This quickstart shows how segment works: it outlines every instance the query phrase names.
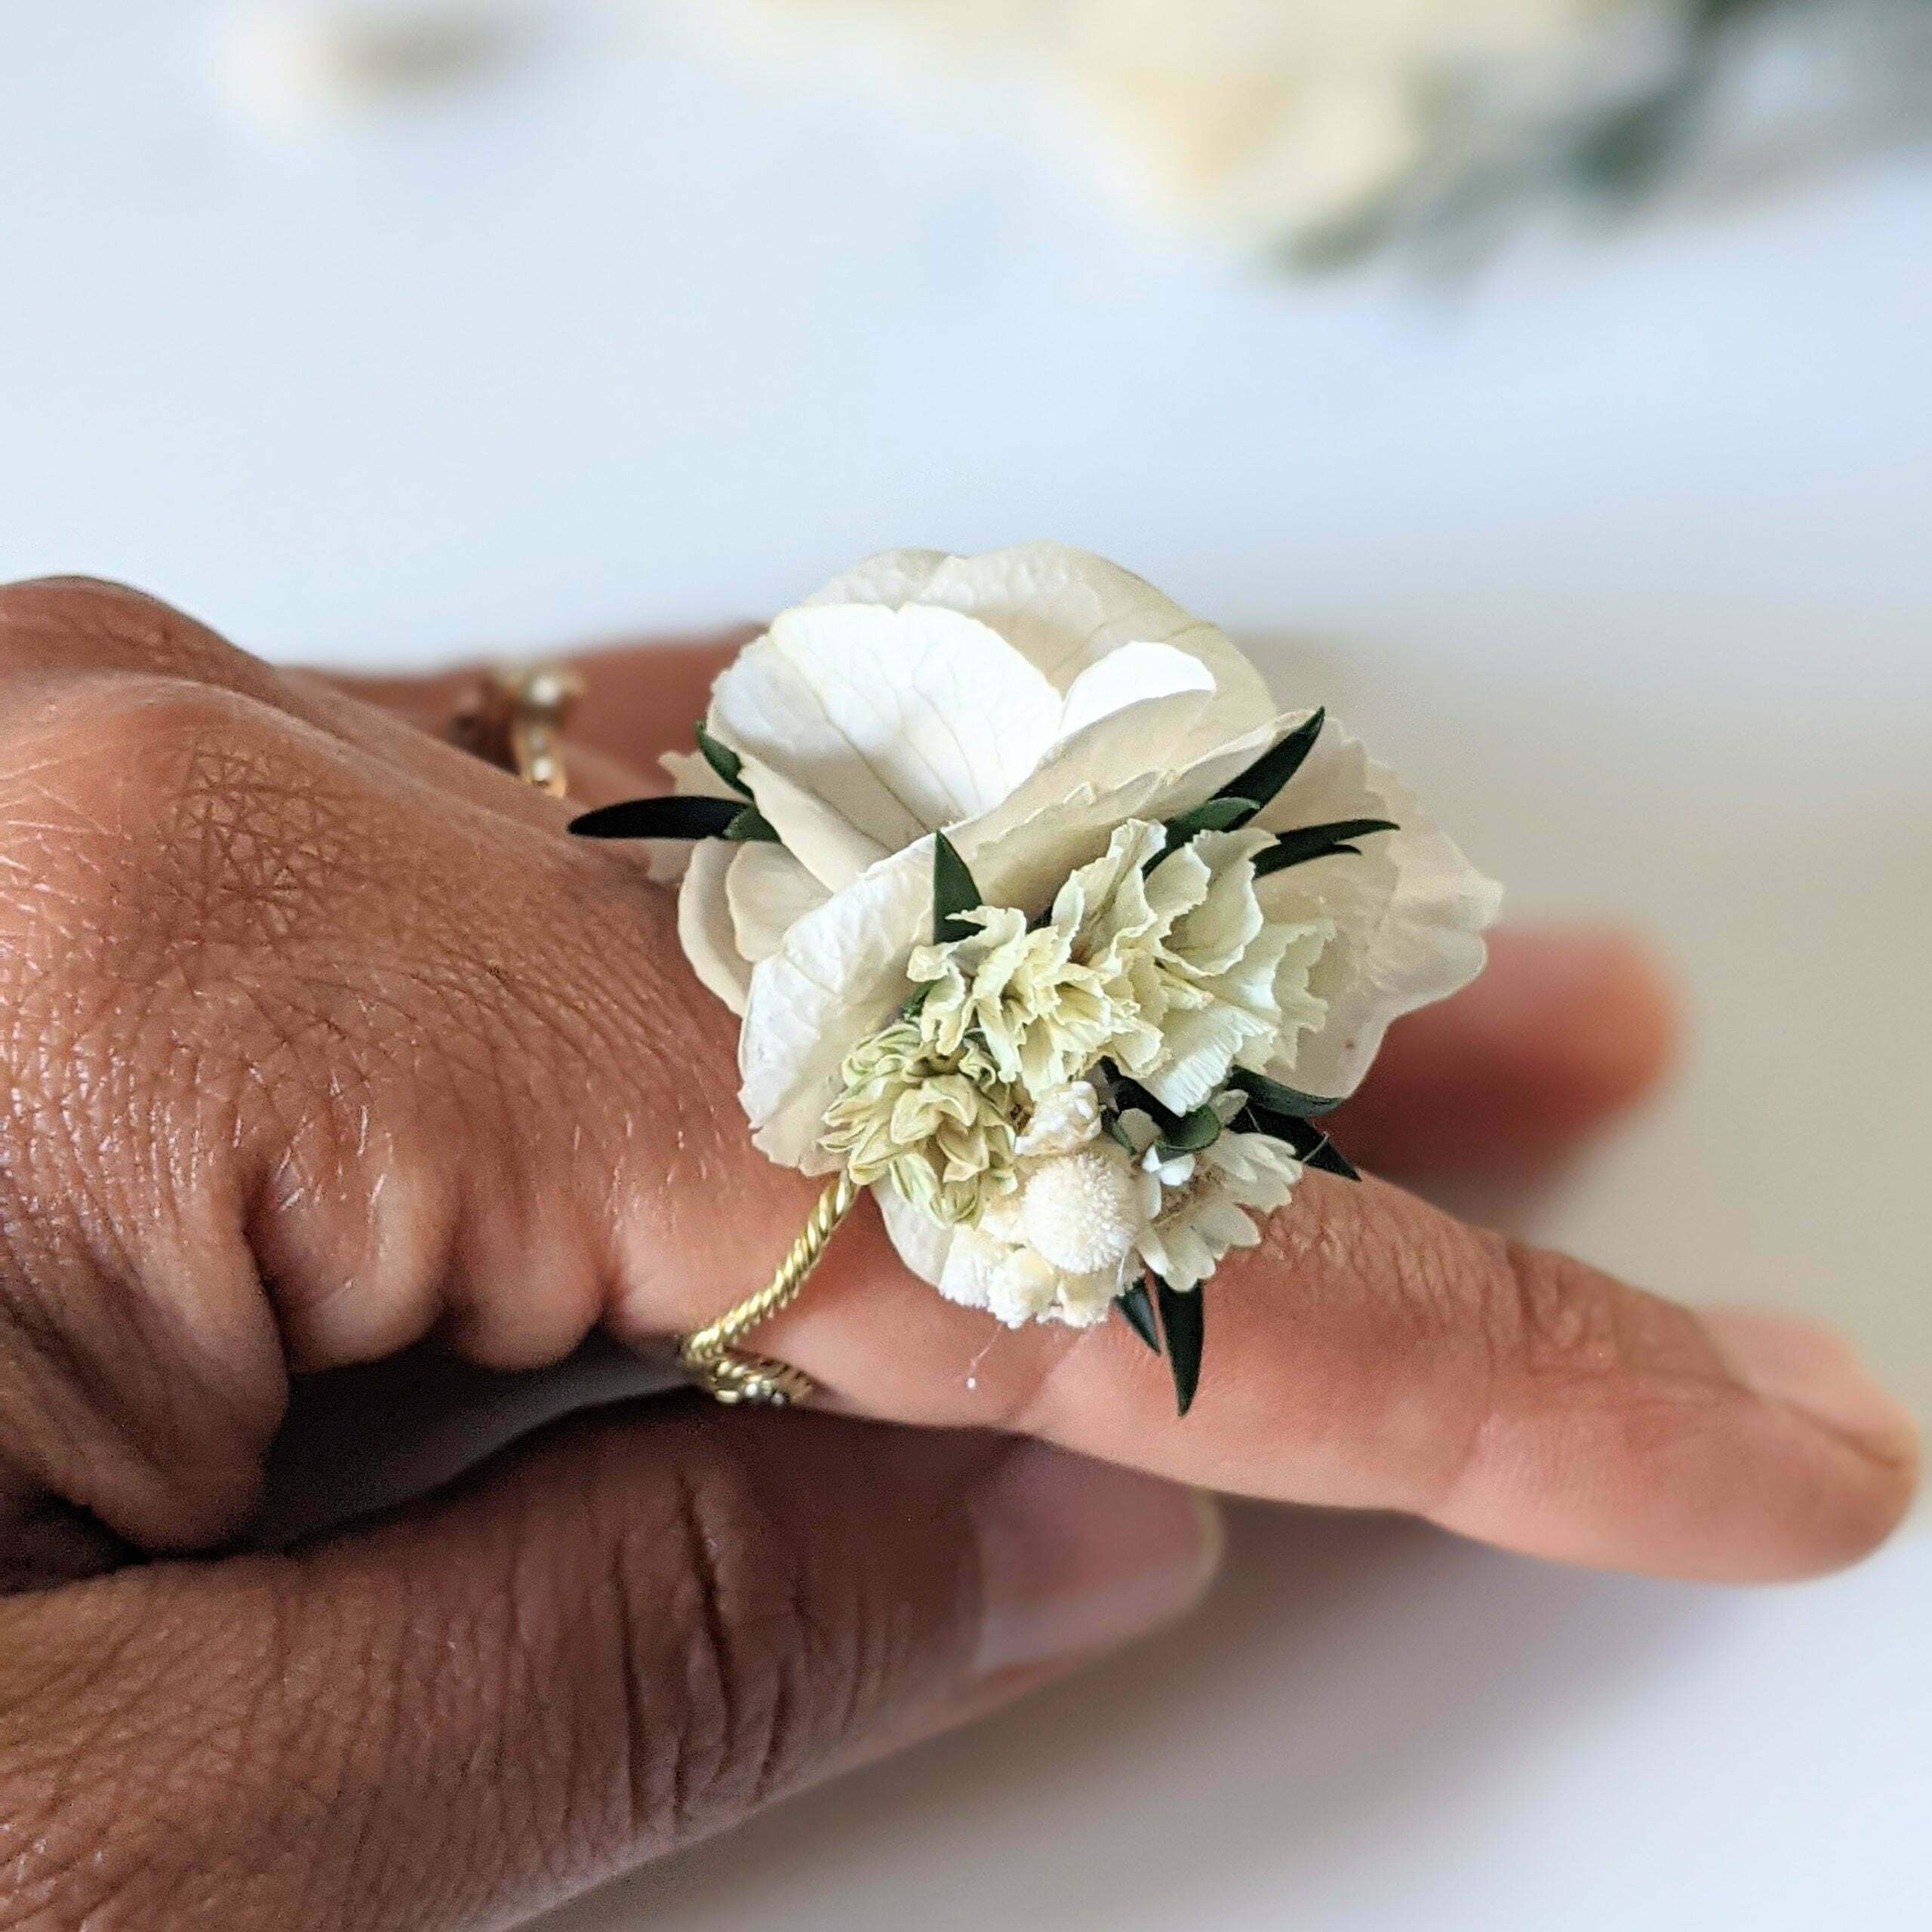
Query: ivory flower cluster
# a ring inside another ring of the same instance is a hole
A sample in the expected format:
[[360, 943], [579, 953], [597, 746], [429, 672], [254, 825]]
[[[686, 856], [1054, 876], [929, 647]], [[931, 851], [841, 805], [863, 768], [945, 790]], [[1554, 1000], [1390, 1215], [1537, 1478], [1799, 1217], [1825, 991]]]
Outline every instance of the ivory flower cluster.
[[1229, 1249], [1259, 1240], [1255, 1217], [1282, 1206], [1307, 1164], [1349, 1173], [1315, 1118], [1358, 1084], [1392, 1018], [1454, 990], [1479, 971], [1497, 896], [1386, 771], [1321, 711], [1282, 710], [1228, 639], [1123, 570], [1076, 550], [1036, 543], [977, 558], [907, 550], [873, 558], [779, 617], [718, 678], [694, 753], [669, 757], [675, 795], [605, 808], [578, 823], [588, 834], [651, 838], [654, 872], [678, 881], [680, 939], [701, 980], [740, 1016], [740, 1097], [758, 1145], [774, 1161], [870, 1187], [901, 1257], [946, 1295], [1008, 1321], [1097, 1321], [1117, 1303], [1146, 1336], [1157, 1298], [1176, 1363], [1199, 1339], [1197, 1287]]
[[[1325, 1009], [1307, 980], [1334, 928], [1325, 918], [1270, 921], [1258, 903], [1254, 859], [1275, 841], [1269, 832], [1200, 831], [1175, 847], [1161, 824], [1132, 818], [1113, 830], [1105, 854], [1071, 874], [1041, 921], [1014, 906], [978, 906], [960, 915], [968, 936], [913, 949], [906, 969], [916, 988], [909, 1011], [849, 1055], [820, 1144], [865, 1183], [888, 1177], [903, 1201], [966, 1237], [954, 1241], [937, 1285], [1013, 1324], [1035, 1318], [1090, 1324], [1149, 1266], [1176, 1289], [1194, 1287], [1229, 1247], [1259, 1238], [1242, 1208], [1280, 1206], [1300, 1170], [1291, 1147], [1260, 1134], [1227, 1135], [1249, 1151], [1213, 1150], [1247, 1103], [1223, 1088], [1237, 1060], [1258, 1072], [1281, 1053], [1283, 1034], [1318, 1024]], [[1151, 1114], [1110, 1106], [1116, 1081], [1131, 1083], [1177, 1120], [1214, 1103], [1189, 1135], [1211, 1133], [1206, 1159], [1168, 1147]]]

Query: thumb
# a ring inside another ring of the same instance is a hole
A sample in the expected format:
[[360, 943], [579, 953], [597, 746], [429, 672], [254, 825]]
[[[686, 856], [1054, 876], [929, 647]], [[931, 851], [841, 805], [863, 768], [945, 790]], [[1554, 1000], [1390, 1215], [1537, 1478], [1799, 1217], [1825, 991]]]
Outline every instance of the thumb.
[[910, 1432], [813, 1414], [731, 1415], [660, 1404], [583, 1417], [525, 1444], [443, 1496], [375, 1526], [291, 1555], [158, 1564], [0, 1604], [0, 1831], [13, 1845], [7, 1902], [33, 1924], [257, 1927], [325, 1924], [351, 1932], [511, 1924], [618, 1872], [734, 1823], [766, 1801], [886, 1747], [946, 1727], [1185, 1611], [1203, 1591], [1219, 1551], [1213, 1515], [1186, 1490], [1046, 1447], [968, 1432]]

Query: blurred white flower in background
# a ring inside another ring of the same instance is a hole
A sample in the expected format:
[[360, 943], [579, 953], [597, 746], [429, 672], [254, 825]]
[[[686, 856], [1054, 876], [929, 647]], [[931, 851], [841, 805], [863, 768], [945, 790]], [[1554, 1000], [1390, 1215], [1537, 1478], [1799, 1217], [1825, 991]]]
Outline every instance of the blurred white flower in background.
[[1061, 104], [1104, 143], [1094, 158], [1165, 214], [1205, 223], [1238, 237], [1318, 239], [1358, 224], [1419, 171], [1471, 139], [1460, 124], [1478, 120], [1487, 143], [1514, 142], [1593, 103], [1651, 85], [1672, 66], [1690, 0], [740, 0], [771, 19], [808, 20], [825, 34], [892, 34], [1024, 65], [1054, 85]]
[[804, 74], [842, 87], [868, 69], [910, 103], [921, 85], [958, 88], [968, 75], [1036, 104], [1047, 136], [1135, 206], [1244, 250], [1278, 250], [1303, 262], [1344, 257], [1395, 234], [1449, 233], [1565, 182], [1628, 198], [1709, 119], [1751, 121], [1761, 148], [1734, 161], [1733, 174], [1756, 180], [1789, 172], [1795, 149], [1831, 149], [1932, 123], [1932, 0], [230, 0], [217, 67], [224, 93], [249, 121], [276, 134], [312, 134], [359, 111], [478, 82], [536, 50], [552, 28], [576, 32], [587, 60], [676, 45], [678, 30], [761, 63], [795, 88]]
[[[1168, 222], [1204, 230], [1243, 248], [1278, 247], [1302, 261], [1345, 257], [1392, 234], [1454, 231], [1537, 190], [1565, 183], [1620, 199], [1648, 183], [1708, 118], [1749, 124], [1734, 176], [1754, 180], [1788, 172], [1794, 146], [1827, 153], [1852, 141], [1924, 132], [1932, 110], [1932, 6], [1924, 0], [689, 0], [708, 17], [752, 21], [783, 55], [814, 40], [843, 59], [859, 49], [916, 51], [949, 80], [966, 66], [1044, 84], [1047, 118], [1088, 165]], [[1722, 93], [1724, 115], [1700, 112]]]
[[497, 72], [534, 45], [546, 8], [540, 0], [235, 0], [222, 16], [215, 61], [217, 83], [236, 111], [266, 132], [300, 135], [318, 131], [343, 115], [392, 97], [415, 97], [463, 85]]

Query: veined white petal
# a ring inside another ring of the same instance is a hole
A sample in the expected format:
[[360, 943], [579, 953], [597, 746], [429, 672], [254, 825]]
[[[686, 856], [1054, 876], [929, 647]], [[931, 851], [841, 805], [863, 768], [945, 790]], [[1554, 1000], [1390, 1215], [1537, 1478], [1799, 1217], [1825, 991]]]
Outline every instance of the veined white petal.
[[1331, 721], [1301, 770], [1260, 820], [1270, 830], [1356, 817], [1386, 817], [1401, 829], [1364, 836], [1357, 851], [1309, 862], [1264, 878], [1257, 890], [1271, 920], [1329, 918], [1336, 931], [1310, 975], [1309, 992], [1327, 1004], [1323, 1023], [1292, 1041], [1268, 1071], [1303, 1089], [1340, 1097], [1353, 1092], [1367, 1072], [1393, 1019], [1456, 991], [1480, 972], [1487, 951], [1479, 935], [1497, 917], [1501, 888], [1475, 870], [1390, 771], [1370, 761], [1358, 743]]
[[896, 610], [875, 605], [801, 606], [785, 612], [721, 674], [713, 689], [712, 712], [721, 739], [826, 802], [860, 832], [888, 851], [990, 808], [1028, 775], [1057, 735], [1061, 695], [1037, 669], [989, 626], [951, 610], [915, 604]]
[[1195, 690], [1142, 700], [1098, 718], [1057, 745], [1008, 795], [949, 834], [970, 865], [972, 851], [989, 848], [1041, 809], [1070, 799], [1086, 789], [1096, 795], [1138, 792], [1143, 799], [1166, 792], [1174, 783], [1171, 753], [1210, 701], [1210, 694]]
[[1103, 856], [1114, 829], [1129, 818], [1161, 819], [1200, 804], [1272, 743], [1269, 727], [1257, 730], [1177, 771], [1134, 766], [1136, 752], [1149, 752], [1158, 760], [1162, 722], [1183, 719], [1201, 694], [1188, 693], [1146, 702], [1100, 721], [1054, 752], [1033, 776], [993, 811], [949, 832], [988, 902], [1044, 910], [1072, 871]]
[[923, 604], [949, 608], [989, 625], [1031, 660], [1062, 692], [1068, 692], [1083, 671], [1125, 645], [1169, 645], [1202, 662], [1217, 688], [1211, 709], [1185, 740], [1171, 747], [1168, 764], [1183, 763], [1267, 721], [1274, 710], [1264, 681], [1217, 629], [1186, 611], [1143, 579], [1093, 554], [1051, 542], [1034, 542], [969, 558], [919, 550], [885, 552], [848, 572], [809, 601]]
[[911, 548], [875, 552], [801, 601], [807, 605], [862, 604], [897, 607], [922, 600], [924, 589], [938, 570], [950, 560], [947, 552]]
[[727, 878], [734, 857], [748, 848], [715, 838], [693, 841], [678, 901], [678, 930], [681, 943], [700, 983], [737, 1014], [745, 1014], [752, 968], [737, 945], [728, 900]]
[[918, 593], [922, 601], [953, 608], [992, 626], [1041, 668], [1064, 691], [1082, 670], [1124, 644], [1168, 644], [1202, 659], [1226, 697], [1260, 708], [1243, 723], [1254, 723], [1272, 709], [1263, 681], [1214, 626], [1188, 613], [1142, 578], [1094, 554], [1054, 542], [1028, 543], [975, 557], [949, 557], [935, 570]]
[[1090, 724], [1131, 704], [1152, 698], [1192, 692], [1211, 693], [1215, 688], [1212, 673], [1201, 660], [1168, 645], [1136, 643], [1123, 646], [1082, 670], [1066, 692], [1056, 739], [1070, 737]]
[[882, 861], [789, 928], [780, 949], [753, 968], [740, 1038], [740, 1096], [758, 1146], [773, 1161], [810, 1172], [826, 1172], [832, 1163], [817, 1146], [826, 1109], [838, 1092], [838, 1068], [853, 1046], [888, 1023], [912, 989], [905, 971], [910, 949], [930, 933], [934, 845], [930, 836]]
[[821, 882], [782, 845], [755, 841], [740, 845], [726, 876], [726, 892], [737, 949], [752, 964], [775, 953], [792, 924], [825, 902], [830, 896]]
[[755, 795], [760, 812], [777, 832], [781, 843], [830, 892], [842, 889], [887, 855], [887, 848], [858, 830], [828, 804], [749, 755], [745, 755], [741, 775]]
[[[889, 1238], [900, 1257], [912, 1273], [934, 1286], [943, 1286], [958, 1230], [940, 1224], [905, 1198], [890, 1182], [881, 1182], [871, 1189]], [[983, 1297], [969, 1305], [985, 1306]]]
[[1161, 786], [1158, 774], [1143, 774], [1123, 786], [1100, 793], [1083, 783], [1064, 798], [1041, 804], [1016, 822], [1010, 822], [1004, 808], [982, 820], [956, 829], [949, 835], [988, 903], [1023, 908], [1030, 914], [1049, 905], [1070, 871], [1104, 855], [1115, 829], [1125, 820], [1140, 817]]
[[[659, 762], [672, 778], [672, 795], [737, 799], [738, 795], [725, 785], [701, 754], [672, 752], [663, 754]], [[684, 878], [694, 849], [694, 842], [688, 839], [652, 839], [642, 841], [649, 876], [656, 882], [669, 885]]]

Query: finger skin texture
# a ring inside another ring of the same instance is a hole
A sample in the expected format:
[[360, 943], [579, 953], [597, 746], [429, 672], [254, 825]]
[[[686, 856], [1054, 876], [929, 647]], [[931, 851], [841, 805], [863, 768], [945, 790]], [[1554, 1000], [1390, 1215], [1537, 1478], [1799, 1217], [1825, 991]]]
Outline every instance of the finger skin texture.
[[[819, 1189], [758, 1158], [737, 1102], [734, 1022], [694, 981], [676, 946], [671, 903], [624, 851], [565, 837], [570, 808], [318, 681], [282, 678], [177, 613], [104, 586], [57, 584], [0, 592], [0, 1007], [11, 1080], [0, 1149], [0, 1499], [54, 1496], [146, 1549], [206, 1546], [247, 1522], [289, 1371], [379, 1358], [432, 1333], [485, 1364], [528, 1367], [561, 1357], [595, 1324], [651, 1342], [706, 1322], [769, 1278]], [[1121, 1327], [1007, 1333], [906, 1278], [863, 1206], [768, 1345], [818, 1378], [829, 1404], [902, 1422], [1011, 1428], [1190, 1484], [1264, 1497], [1417, 1511], [1469, 1534], [1564, 1559], [1737, 1579], [1805, 1574], [1860, 1554], [1897, 1519], [1912, 1484], [1910, 1429], [1875, 1389], [1848, 1397], [1842, 1362], [1800, 1343], [1763, 1393], [1695, 1316], [1561, 1257], [1534, 1254], [1457, 1223], [1391, 1186], [1310, 1174], [1256, 1250], [1231, 1257], [1211, 1286], [1204, 1392], [1181, 1422], [1163, 1370]], [[1470, 1062], [1437, 1050], [1409, 1091], [1457, 1092]], [[1591, 965], [1551, 1005], [1574, 1015]]]
[[314, 1550], [284, 1557], [165, 1563], [0, 1605], [0, 1825], [8, 1850], [0, 1924], [37, 1931], [154, 1932], [177, 1927], [413, 1932], [511, 1924], [613, 1873], [707, 1834], [794, 1787], [869, 1733], [909, 1727], [971, 1680], [980, 1616], [972, 1497], [1014, 1452], [994, 1439], [800, 1417], [734, 1417], [676, 1405], [584, 1418], [513, 1453], [426, 1509]]

